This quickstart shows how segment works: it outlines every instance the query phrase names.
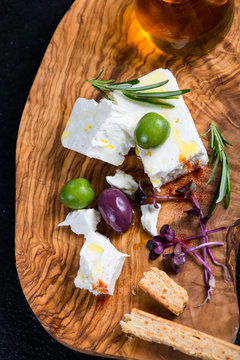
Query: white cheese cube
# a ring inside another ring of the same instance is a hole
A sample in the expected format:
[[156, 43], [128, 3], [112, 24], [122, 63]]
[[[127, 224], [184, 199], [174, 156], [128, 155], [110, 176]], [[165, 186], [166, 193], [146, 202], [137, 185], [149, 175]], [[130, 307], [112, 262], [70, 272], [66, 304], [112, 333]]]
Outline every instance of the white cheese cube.
[[146, 205], [141, 205], [141, 213], [142, 211], [141, 222], [143, 227], [150, 235], [155, 236], [158, 234], [157, 229], [157, 225], [158, 217], [161, 206], [162, 205], [158, 204], [159, 208], [157, 209], [155, 208], [153, 204], [144, 204]]
[[133, 198], [135, 193], [136, 192], [138, 188], [138, 184], [133, 178], [131, 175], [127, 174], [123, 171], [121, 170], [117, 170], [114, 176], [107, 176], [106, 179], [107, 183], [111, 186], [116, 188], [122, 191], [131, 198]]
[[81, 210], [76, 210], [69, 213], [64, 221], [57, 225], [60, 226], [70, 226], [72, 231], [76, 233], [78, 235], [83, 234], [85, 238], [86, 236], [89, 232], [96, 231], [97, 226], [101, 219], [101, 215], [100, 214], [97, 210], [93, 209], [79, 209]]
[[[169, 121], [171, 128], [170, 136], [164, 143], [157, 147], [147, 150], [138, 147], [138, 153], [143, 163], [145, 172], [146, 172], [155, 188], [159, 188], [164, 184], [169, 182], [183, 175], [207, 164], [208, 158], [206, 150], [198, 134], [190, 113], [181, 95], [178, 99], [165, 100], [167, 102], [173, 104], [175, 107], [171, 109], [155, 105], [151, 105], [126, 98], [120, 91], [114, 91], [111, 95], [113, 101], [131, 117], [133, 126], [129, 130], [129, 134], [133, 137], [135, 127], [143, 115], [150, 112], [155, 112], [163, 116]], [[175, 78], [169, 70], [162, 69], [158, 69], [139, 79], [141, 81], [135, 87], [148, 85], [169, 79], [168, 83], [161, 87], [150, 91], [165, 91], [178, 90], [179, 88]]]
[[104, 161], [117, 166], [122, 164], [125, 158], [124, 157], [132, 146], [134, 146], [134, 143], [128, 133], [131, 120], [126, 113], [121, 112], [118, 107], [108, 100], [102, 99], [99, 104], [94, 100], [89, 100], [82, 98], [78, 98], [75, 103], [70, 118], [62, 135], [62, 145], [67, 148], [78, 152], [84, 155]]
[[80, 252], [80, 267], [77, 276], [74, 281], [76, 287], [90, 291], [95, 295], [106, 294], [113, 295], [116, 280], [117, 280], [121, 272], [125, 259], [128, 255], [119, 252], [110, 242], [108, 238], [96, 232], [92, 232], [87, 235], [86, 240]]

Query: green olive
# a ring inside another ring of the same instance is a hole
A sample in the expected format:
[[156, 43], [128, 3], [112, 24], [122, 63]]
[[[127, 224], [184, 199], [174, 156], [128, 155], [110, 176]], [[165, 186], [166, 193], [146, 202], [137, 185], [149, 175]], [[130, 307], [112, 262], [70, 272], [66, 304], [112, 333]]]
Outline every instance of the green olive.
[[160, 145], [166, 141], [170, 134], [170, 126], [168, 121], [162, 116], [154, 112], [151, 112], [144, 115], [139, 121], [135, 129], [134, 133], [134, 137], [137, 145], [144, 149], [154, 148]]
[[65, 184], [61, 190], [60, 194], [60, 198], [63, 204], [67, 207], [73, 209], [81, 209], [86, 207], [91, 203], [94, 198], [94, 192], [88, 180], [84, 178], [77, 178], [69, 181]]

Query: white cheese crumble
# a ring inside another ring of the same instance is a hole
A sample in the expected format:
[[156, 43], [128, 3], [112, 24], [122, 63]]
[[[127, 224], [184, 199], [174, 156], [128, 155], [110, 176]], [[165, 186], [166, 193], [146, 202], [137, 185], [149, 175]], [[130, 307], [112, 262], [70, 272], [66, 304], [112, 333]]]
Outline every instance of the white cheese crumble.
[[120, 275], [125, 259], [128, 255], [120, 252], [111, 244], [109, 239], [97, 232], [92, 232], [87, 235], [86, 240], [80, 252], [80, 267], [77, 275], [74, 281], [76, 287], [87, 290], [96, 295], [104, 294], [113, 295], [116, 281]]
[[117, 170], [114, 176], [107, 176], [106, 179], [107, 183], [111, 186], [116, 188], [122, 191], [131, 198], [133, 198], [135, 193], [136, 192], [138, 188], [138, 184], [131, 175], [127, 174], [123, 171], [121, 170]]
[[[115, 91], [110, 95], [112, 100], [132, 118], [132, 127], [129, 128], [129, 134], [133, 137], [135, 127], [142, 116], [149, 112], [155, 112], [163, 116], [169, 121], [171, 128], [170, 136], [163, 144], [155, 148], [147, 150], [137, 147], [137, 152], [143, 163], [145, 172], [146, 172], [155, 188], [159, 188], [164, 184], [169, 182], [183, 175], [207, 164], [208, 158], [206, 150], [198, 134], [190, 113], [181, 95], [178, 99], [165, 100], [167, 102], [173, 104], [175, 107], [171, 109], [149, 104], [139, 102], [126, 98], [120, 91]], [[143, 86], [159, 82], [167, 79], [170, 81], [163, 86], [154, 90], [154, 92], [159, 91], [170, 91], [179, 89], [176, 79], [169, 70], [162, 69], [158, 69], [139, 79], [140, 83], [134, 86]]]
[[141, 222], [143, 227], [150, 235], [155, 236], [158, 234], [157, 229], [157, 225], [158, 217], [161, 206], [162, 205], [158, 204], [159, 208], [157, 209], [156, 209], [153, 204], [147, 204], [145, 205], [141, 205], [141, 213], [142, 211]]
[[125, 158], [124, 156], [128, 153], [130, 148], [135, 145], [128, 133], [131, 120], [125, 112], [121, 112], [121, 110], [109, 100], [103, 99], [98, 103], [94, 100], [89, 100], [82, 98], [78, 98], [75, 103], [70, 118], [62, 135], [62, 145], [67, 148], [78, 152], [89, 157], [98, 159], [117, 166], [122, 164]]
[[81, 210], [76, 210], [69, 213], [64, 221], [57, 225], [60, 226], [70, 226], [72, 231], [76, 233], [78, 235], [83, 234], [85, 238], [89, 232], [96, 231], [97, 226], [101, 219], [101, 215], [100, 214], [97, 210], [93, 209], [79, 209]]

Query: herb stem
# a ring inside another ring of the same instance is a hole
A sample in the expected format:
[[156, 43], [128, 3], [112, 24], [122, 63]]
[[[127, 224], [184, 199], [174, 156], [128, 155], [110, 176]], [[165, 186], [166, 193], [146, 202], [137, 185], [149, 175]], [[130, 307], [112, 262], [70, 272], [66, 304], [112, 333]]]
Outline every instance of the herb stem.
[[[209, 235], [214, 233], [217, 232], [221, 231], [226, 230], [230, 227], [233, 225], [231, 225], [229, 226], [222, 227], [207, 231], [206, 234]], [[203, 236], [203, 234], [196, 234], [198, 235], [194, 235], [187, 237], [186, 237], [180, 240], [184, 241], [195, 240], [193, 239], [202, 238]]]
[[206, 133], [202, 135], [202, 137], [206, 135], [210, 132], [210, 140], [209, 147], [212, 151], [211, 157], [209, 161], [209, 167], [215, 162], [214, 169], [213, 167], [212, 173], [208, 181], [207, 180], [207, 185], [212, 181], [216, 173], [217, 168], [221, 165], [220, 176], [217, 186], [209, 212], [211, 214], [218, 203], [220, 203], [226, 196], [225, 208], [229, 207], [231, 191], [230, 180], [230, 171], [228, 158], [223, 145], [228, 145], [233, 146], [230, 142], [223, 138], [223, 137], [219, 130], [216, 126], [214, 122], [212, 122], [209, 129]]
[[88, 79], [87, 81], [107, 99], [111, 100], [106, 92], [113, 92], [114, 90], [121, 91], [123, 95], [132, 100], [139, 101], [145, 103], [161, 106], [163, 107], [174, 108], [173, 104], [165, 102], [165, 100], [170, 99], [178, 99], [180, 95], [182, 95], [190, 91], [190, 89], [177, 90], [165, 91], [156, 91], [150, 92], [149, 90], [158, 88], [166, 84], [170, 80], [165, 80], [157, 83], [151, 84], [144, 86], [133, 86], [139, 84], [140, 80], [135, 79], [123, 82], [116, 83], [114, 79], [108, 80], [99, 80], [104, 70], [104, 66], [98, 76], [94, 79]]
[[199, 250], [198, 249], [214, 245], [218, 246], [222, 246], [225, 244], [222, 242], [209, 242], [207, 243], [203, 243], [190, 249], [185, 251], [185, 255], [186, 254], [195, 250]]

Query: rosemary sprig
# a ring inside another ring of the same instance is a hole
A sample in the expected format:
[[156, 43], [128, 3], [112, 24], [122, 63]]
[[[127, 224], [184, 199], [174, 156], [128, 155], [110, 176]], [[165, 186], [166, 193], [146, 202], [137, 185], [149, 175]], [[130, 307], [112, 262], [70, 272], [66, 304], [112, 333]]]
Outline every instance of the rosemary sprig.
[[211, 214], [215, 208], [217, 204], [224, 200], [226, 195], [225, 207], [228, 208], [230, 201], [231, 190], [230, 181], [230, 172], [228, 158], [223, 145], [228, 145], [232, 146], [232, 144], [223, 137], [219, 130], [216, 126], [214, 122], [212, 122], [207, 132], [200, 137], [202, 137], [210, 133], [210, 142], [209, 146], [212, 151], [211, 157], [209, 163], [210, 166], [215, 162], [213, 170], [211, 175], [207, 183], [208, 184], [211, 182], [215, 175], [215, 174], [220, 162], [221, 164], [221, 171], [220, 176], [214, 196], [209, 212]]
[[111, 100], [106, 92], [112, 92], [115, 90], [121, 91], [123, 95], [133, 100], [141, 102], [171, 108], [175, 106], [162, 100], [171, 99], [178, 99], [180, 95], [184, 94], [190, 91], [190, 89], [186, 89], [173, 91], [159, 92], [144, 92], [147, 90], [155, 89], [162, 86], [166, 84], [169, 80], [162, 81], [157, 83], [139, 87], [132, 87], [140, 82], [137, 78], [129, 81], [117, 83], [116, 84], [114, 79], [108, 80], [99, 80], [104, 70], [104, 66], [96, 78], [91, 80], [87, 80], [91, 85], [103, 95], [106, 99]]

